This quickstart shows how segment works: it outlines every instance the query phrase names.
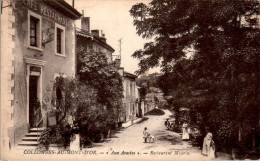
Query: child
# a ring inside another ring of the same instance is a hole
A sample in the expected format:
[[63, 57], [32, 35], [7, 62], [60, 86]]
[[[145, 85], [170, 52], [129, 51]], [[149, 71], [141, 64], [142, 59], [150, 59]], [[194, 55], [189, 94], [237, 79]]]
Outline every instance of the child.
[[149, 135], [149, 134], [146, 127], [145, 127], [143, 132], [143, 136], [145, 143], [147, 143], [147, 139]]

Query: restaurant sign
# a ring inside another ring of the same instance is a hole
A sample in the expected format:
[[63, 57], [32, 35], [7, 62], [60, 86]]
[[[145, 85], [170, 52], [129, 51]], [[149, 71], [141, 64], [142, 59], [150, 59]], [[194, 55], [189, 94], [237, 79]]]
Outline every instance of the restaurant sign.
[[40, 13], [40, 14], [45, 16], [55, 21], [60, 24], [64, 25], [65, 27], [67, 24], [67, 20], [64, 16], [59, 13], [48, 7], [42, 3], [40, 2], [42, 1], [34, 0], [22, 0], [23, 5], [27, 6], [28, 7], [34, 11], [35, 12]]

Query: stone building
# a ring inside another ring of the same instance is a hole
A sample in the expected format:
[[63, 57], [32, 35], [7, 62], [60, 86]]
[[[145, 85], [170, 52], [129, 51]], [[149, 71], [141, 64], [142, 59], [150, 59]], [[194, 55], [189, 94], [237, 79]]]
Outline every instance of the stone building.
[[83, 49], [89, 51], [91, 51], [92, 50], [96, 52], [101, 52], [105, 54], [109, 63], [110, 63], [114, 60], [112, 60], [112, 55], [115, 50], [109, 45], [106, 41], [105, 35], [102, 30], [90, 30], [90, 17], [82, 17], [81, 20], [81, 27], [76, 29], [76, 33], [77, 49], [85, 48]]
[[136, 80], [137, 76], [133, 74], [129, 73], [125, 71], [123, 71], [123, 86], [124, 92], [123, 105], [122, 116], [122, 120], [120, 121], [125, 121], [125, 122], [130, 120], [134, 117], [138, 116], [138, 106], [136, 106], [136, 98], [135, 93], [136, 87]]
[[23, 137], [29, 132], [32, 132], [33, 128], [38, 127], [45, 127], [49, 124], [55, 124], [50, 117], [49, 111], [50, 107], [54, 80], [57, 75], [61, 75], [75, 77], [75, 20], [80, 18], [81, 14], [66, 2], [63, 0], [55, 0], [51, 1], [43, 0], [3, 0], [3, 8], [1, 16], [1, 45], [2, 43], [1, 51], [2, 55], [1, 64], [1, 110], [2, 120], [1, 124], [2, 144], [2, 148], [12, 148], [18, 144], [31, 145], [36, 144], [37, 141], [33, 136], [30, 143], [24, 141]]

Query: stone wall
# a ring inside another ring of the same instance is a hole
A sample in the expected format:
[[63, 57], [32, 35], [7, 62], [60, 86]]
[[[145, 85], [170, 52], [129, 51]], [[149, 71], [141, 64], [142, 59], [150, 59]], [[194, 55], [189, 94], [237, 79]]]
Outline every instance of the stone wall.
[[[1, 74], [1, 154], [5, 154], [3, 153], [11, 148], [11, 143], [14, 139], [8, 137], [9, 134], [8, 129], [12, 128], [14, 124], [13, 120], [14, 114], [13, 116], [14, 100], [14, 56], [13, 51], [15, 47], [15, 45], [13, 39], [15, 35], [15, 30], [13, 26], [14, 23], [16, 19], [14, 15], [14, 12], [13, 7], [6, 7], [2, 9], [1, 20]], [[4, 0], [2, 5], [7, 6], [11, 4], [12, 3], [8, 0]]]

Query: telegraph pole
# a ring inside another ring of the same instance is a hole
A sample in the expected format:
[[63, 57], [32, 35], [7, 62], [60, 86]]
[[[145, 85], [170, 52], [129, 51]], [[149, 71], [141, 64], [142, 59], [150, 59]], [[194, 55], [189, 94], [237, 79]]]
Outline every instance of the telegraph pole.
[[122, 42], [122, 38], [118, 40], [119, 44], [119, 49], [120, 59], [123, 59], [121, 57], [122, 47], [121, 49]]

